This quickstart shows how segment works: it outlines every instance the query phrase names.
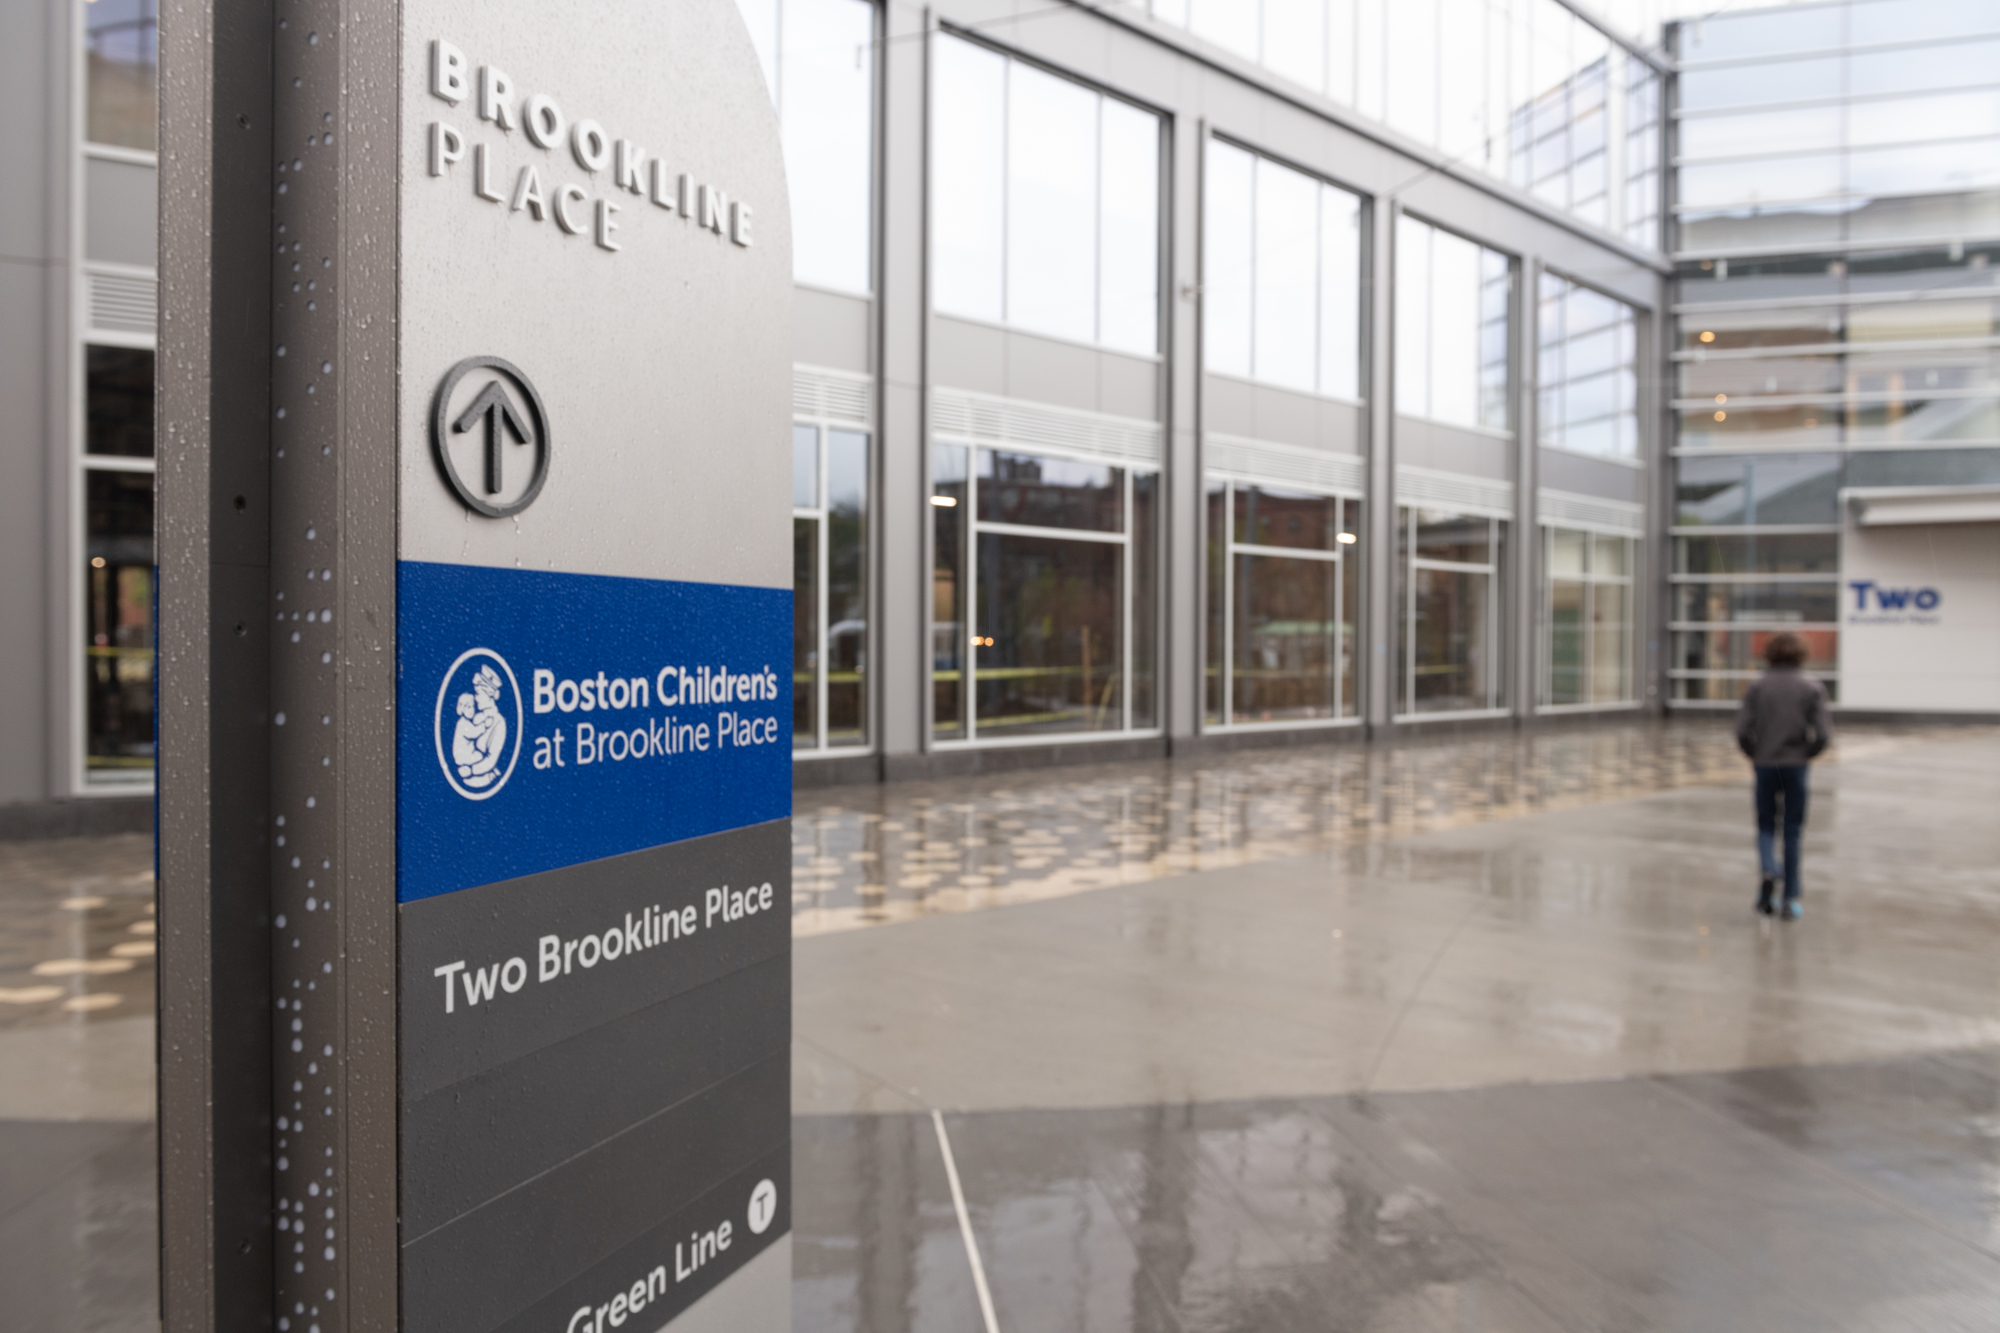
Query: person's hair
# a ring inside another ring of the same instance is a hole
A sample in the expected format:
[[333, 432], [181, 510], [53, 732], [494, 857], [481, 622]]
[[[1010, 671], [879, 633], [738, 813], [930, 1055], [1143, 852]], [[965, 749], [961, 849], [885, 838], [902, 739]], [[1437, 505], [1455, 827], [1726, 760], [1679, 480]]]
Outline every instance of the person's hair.
[[1772, 668], [1802, 666], [1808, 656], [1808, 650], [1805, 643], [1798, 635], [1788, 632], [1780, 632], [1769, 639], [1765, 648], [1765, 658]]

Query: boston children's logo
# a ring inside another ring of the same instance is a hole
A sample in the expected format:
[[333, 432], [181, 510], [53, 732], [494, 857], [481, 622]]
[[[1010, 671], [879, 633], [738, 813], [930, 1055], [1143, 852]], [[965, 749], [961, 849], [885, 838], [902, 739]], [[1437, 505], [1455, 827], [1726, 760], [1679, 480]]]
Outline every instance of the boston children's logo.
[[518, 757], [523, 735], [521, 698], [518, 684], [508, 663], [497, 653], [487, 648], [473, 648], [460, 655], [445, 674], [437, 698], [434, 730], [437, 755], [448, 782], [462, 797], [477, 801], [492, 797], [508, 782]]

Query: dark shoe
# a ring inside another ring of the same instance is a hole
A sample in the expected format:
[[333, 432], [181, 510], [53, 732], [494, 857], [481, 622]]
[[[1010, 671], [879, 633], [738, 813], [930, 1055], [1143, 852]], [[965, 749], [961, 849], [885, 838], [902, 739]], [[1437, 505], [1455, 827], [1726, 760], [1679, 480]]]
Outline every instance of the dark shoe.
[[1775, 877], [1766, 876], [1761, 879], [1756, 904], [1756, 911], [1763, 915], [1770, 916], [1774, 914], [1774, 902], [1777, 886]]
[[1784, 920], [1795, 921], [1801, 919], [1803, 915], [1803, 908], [1798, 899], [1792, 898], [1785, 901], [1782, 913]]

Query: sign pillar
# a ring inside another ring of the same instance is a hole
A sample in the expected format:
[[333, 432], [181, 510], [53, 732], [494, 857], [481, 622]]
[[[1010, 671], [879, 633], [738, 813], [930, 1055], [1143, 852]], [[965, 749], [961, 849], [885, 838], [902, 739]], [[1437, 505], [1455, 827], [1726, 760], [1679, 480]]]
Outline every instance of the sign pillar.
[[580, 10], [437, 0], [280, 0], [270, 24], [269, 247], [249, 258], [269, 284], [268, 587], [258, 614], [269, 657], [263, 726], [271, 1070], [266, 1108], [273, 1325], [283, 1333], [390, 1327], [427, 1330], [776, 1329], [789, 1326], [790, 219], [777, 128], [752, 47], [732, 0], [604, 0]]

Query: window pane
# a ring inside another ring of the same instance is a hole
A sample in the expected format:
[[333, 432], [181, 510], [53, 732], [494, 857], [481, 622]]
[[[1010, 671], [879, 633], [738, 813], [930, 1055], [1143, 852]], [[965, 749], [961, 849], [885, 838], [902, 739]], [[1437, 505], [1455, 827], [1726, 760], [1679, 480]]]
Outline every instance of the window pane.
[[955, 38], [941, 35], [935, 39], [935, 91], [933, 160], [934, 302], [940, 311], [997, 321], [1004, 317], [1003, 225], [1005, 201], [1006, 60], [998, 54]]
[[1752, 621], [1792, 624], [1801, 622], [1831, 624], [1837, 622], [1838, 585], [1830, 581], [1823, 583], [1720, 584], [1684, 583], [1673, 586], [1673, 619], [1686, 622], [1721, 623]]
[[977, 698], [979, 735], [987, 739], [1052, 732], [1117, 730], [1121, 728], [1120, 546], [1108, 543], [987, 533], [979, 537], [978, 655]]
[[1591, 586], [1592, 613], [1590, 635], [1591, 681], [1591, 703], [1624, 702], [1631, 697], [1630, 647], [1630, 589], [1624, 584], [1598, 582]]
[[1188, 0], [1189, 29], [1201, 37], [1254, 62], [1259, 56], [1259, 7], [1255, 0]]
[[1564, 576], [1581, 577], [1586, 571], [1588, 535], [1578, 531], [1550, 528], [1549, 532], [1548, 571], [1552, 576]]
[[1489, 708], [1493, 703], [1489, 677], [1491, 655], [1490, 575], [1418, 568], [1413, 571], [1412, 690], [1416, 712], [1456, 711]]
[[1251, 374], [1255, 159], [1251, 154], [1227, 144], [1210, 139], [1206, 165], [1203, 307], [1205, 321], [1203, 353], [1207, 369], [1246, 378]]
[[1244, 555], [1237, 558], [1233, 677], [1235, 722], [1244, 723], [1336, 716], [1338, 707], [1337, 600], [1339, 566], [1333, 562]]
[[1836, 454], [1779, 454], [1762, 456], [1684, 457], [1677, 461], [1675, 525], [1685, 526], [1828, 525], [1839, 522], [1838, 492], [1842, 484], [1842, 459]]
[[1099, 342], [1117, 349], [1150, 354], [1158, 348], [1159, 118], [1111, 98], [1102, 98], [1102, 118]]
[[1676, 539], [1676, 572], [1686, 574], [1795, 573], [1839, 573], [1839, 534], [1829, 532], [1800, 534], [1780, 533], [1709, 537], [1684, 537]]
[[1308, 392], [1315, 389], [1318, 238], [1318, 187], [1313, 179], [1261, 158], [1256, 164], [1255, 207], [1256, 212], [1254, 318], [1255, 379]]
[[1820, 671], [1837, 670], [1838, 632], [1830, 628], [1782, 631], [1776, 628], [1759, 629], [1720, 629], [1677, 632], [1674, 637], [1674, 667], [1685, 670], [1762, 671], [1767, 665], [1765, 654], [1770, 639], [1780, 632], [1792, 632], [1807, 646], [1807, 661]]
[[86, 768], [92, 777], [142, 777], [151, 772], [154, 757], [153, 477], [147, 473], [89, 471], [86, 486], [85, 590], [87, 627], [85, 704], [87, 721]]
[[1485, 517], [1469, 516], [1426, 510], [1412, 511], [1416, 530], [1416, 556], [1422, 559], [1481, 565], [1492, 564], [1492, 535], [1493, 521]]
[[932, 622], [934, 734], [943, 739], [962, 738], [965, 733], [964, 709], [966, 700], [964, 676], [970, 632], [966, 611], [965, 540], [968, 476], [967, 449], [956, 445], [938, 445], [933, 448], [932, 516], [934, 549]]
[[1122, 469], [1067, 459], [979, 450], [978, 518], [983, 521], [1110, 532], [1123, 531]]
[[1405, 215], [1400, 218], [1397, 233], [1396, 276], [1395, 386], [1397, 411], [1425, 418], [1434, 415], [1431, 398], [1431, 272], [1431, 251], [1434, 229]]
[[1433, 0], [1395, 0], [1386, 6], [1386, 118], [1392, 126], [1427, 146], [1437, 142], [1437, 7]]
[[819, 467], [818, 426], [795, 423], [792, 428], [793, 458], [793, 504], [795, 508], [817, 508], [819, 501], [818, 471]]
[[853, 292], [869, 291], [872, 189], [873, 34], [874, 8], [867, 0], [784, 0], [780, 114], [793, 215], [794, 270], [798, 281]]
[[778, 72], [779, 30], [779, 0], [736, 0], [756, 52], [767, 88], [776, 102], [780, 85]]
[[1549, 586], [1549, 673], [1547, 702], [1553, 705], [1586, 703], [1584, 669], [1584, 611], [1586, 599], [1585, 585], [1577, 580], [1554, 579]]
[[85, 6], [87, 77], [86, 136], [90, 141], [149, 151], [157, 149], [157, 0], [93, 0]]
[[1361, 606], [1360, 576], [1362, 563], [1361, 544], [1363, 506], [1359, 500], [1343, 501], [1346, 518], [1343, 531], [1356, 540], [1345, 544], [1347, 553], [1341, 562], [1341, 616], [1339, 682], [1340, 711], [1343, 716], [1355, 716], [1359, 710], [1359, 610]]
[[86, 448], [90, 454], [131, 457], [152, 457], [154, 453], [154, 355], [153, 351], [92, 346], [87, 351], [86, 411], [87, 415]]
[[1330, 186], [1321, 186], [1320, 227], [1319, 392], [1324, 395], [1360, 399], [1360, 201], [1356, 195]]
[[832, 745], [861, 745], [867, 742], [867, 533], [868, 437], [862, 433], [835, 429], [828, 432], [827, 529], [827, 744]]
[[1223, 660], [1226, 652], [1227, 556], [1229, 514], [1226, 507], [1227, 490], [1223, 481], [1209, 480], [1206, 496], [1206, 578], [1207, 608], [1204, 677], [1204, 707], [1206, 721], [1213, 726], [1222, 724]]
[[1592, 536], [1591, 572], [1598, 579], [1627, 577], [1634, 572], [1630, 567], [1630, 557], [1633, 544], [1629, 539], [1599, 535]]
[[1092, 341], [1095, 331], [1096, 176], [1099, 96], [1081, 86], [1016, 61], [1008, 69], [1006, 319], [1017, 326], [1080, 341]]
[[1540, 443], [1545, 446], [1604, 456], [1636, 457], [1638, 450], [1635, 325], [1630, 310], [1621, 303], [1546, 272], [1542, 278], [1539, 297]]
[[1510, 427], [1511, 415], [1508, 398], [1510, 351], [1510, 264], [1505, 256], [1491, 250], [1480, 250], [1479, 377], [1480, 424], [1492, 430], [1505, 430]]
[[818, 519], [794, 518], [794, 704], [793, 733], [795, 749], [809, 749], [817, 747], [817, 682], [820, 660], [818, 637]]
[[1931, 88], [1975, 85], [1992, 81], [1994, 68], [2000, 68], [2000, 41], [1988, 40], [1955, 43], [1945, 46], [1854, 54], [1847, 58], [1847, 95], [1855, 97], [1898, 92], [1920, 92]]
[[1326, 0], [1263, 0], [1263, 63], [1272, 71], [1315, 91], [1324, 90], [1325, 30]]
[[1155, 473], [1134, 473], [1131, 480], [1133, 505], [1131, 553], [1132, 641], [1130, 648], [1132, 663], [1132, 728], [1145, 728], [1158, 725], [1157, 618], [1156, 526], [1159, 501], [1159, 478]]
[[1431, 414], [1439, 421], [1471, 427], [1480, 423], [1478, 394], [1480, 374], [1480, 285], [1479, 248], [1471, 242], [1444, 232], [1435, 232], [1432, 241], [1433, 270], [1432, 275]]
[[1340, 501], [1332, 497], [1240, 483], [1235, 487], [1235, 540], [1240, 544], [1324, 551], [1340, 551]]

